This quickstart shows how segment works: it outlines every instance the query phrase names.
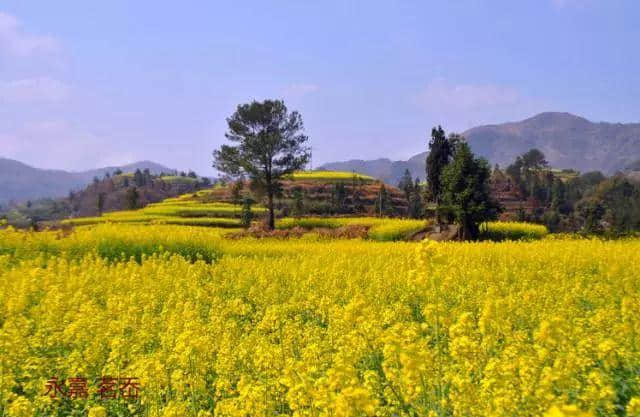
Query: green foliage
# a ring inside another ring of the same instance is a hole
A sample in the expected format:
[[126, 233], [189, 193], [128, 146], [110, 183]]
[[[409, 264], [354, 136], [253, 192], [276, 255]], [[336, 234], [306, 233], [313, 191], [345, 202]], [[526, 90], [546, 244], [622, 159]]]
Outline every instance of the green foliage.
[[243, 201], [242, 211], [241, 216], [241, 225], [244, 227], [248, 227], [250, 226], [253, 219], [252, 204], [253, 202], [249, 197], [245, 197]]
[[530, 215], [523, 211], [518, 218], [535, 220], [544, 223], [551, 231], [581, 231], [588, 234], [603, 233], [616, 236], [629, 234], [640, 229], [640, 185], [621, 174], [608, 179], [598, 170], [579, 175], [575, 171], [565, 170], [549, 169], [543, 154], [534, 149], [517, 158], [515, 162], [507, 168], [507, 173], [519, 189], [523, 197], [535, 199], [540, 209]]
[[127, 190], [125, 196], [127, 207], [130, 210], [134, 209], [138, 207], [138, 204], [139, 194], [136, 187], [132, 187]]
[[283, 101], [277, 100], [266, 100], [262, 102], [254, 101], [248, 104], [239, 105], [234, 113], [227, 119], [228, 130], [224, 137], [237, 145], [222, 145], [219, 150], [214, 151], [214, 167], [221, 172], [234, 176], [247, 175], [253, 185], [264, 189], [267, 195], [267, 206], [269, 210], [269, 228], [273, 229], [275, 220], [273, 199], [282, 177], [301, 169], [308, 163], [310, 156], [309, 150], [305, 145], [308, 139], [303, 133], [303, 123], [300, 114], [296, 111], [289, 113]]
[[21, 228], [29, 228], [34, 227], [36, 223], [33, 218], [29, 217], [25, 214], [18, 210], [14, 209], [9, 211], [6, 215], [6, 223], [14, 227]]
[[489, 185], [490, 169], [487, 162], [483, 159], [475, 158], [467, 143], [463, 141], [457, 144], [454, 153], [453, 160], [444, 169], [442, 175], [442, 195], [444, 204], [451, 216], [460, 227], [460, 238], [465, 239], [476, 239], [479, 234], [479, 224], [496, 218], [500, 208], [498, 204], [492, 197]]
[[580, 176], [580, 180], [585, 186], [589, 187], [596, 186], [602, 182], [607, 178], [599, 171], [590, 171]]
[[332, 197], [332, 201], [333, 209], [335, 213], [344, 213], [348, 212], [348, 208], [346, 204], [347, 192], [344, 183], [338, 181], [333, 187]]
[[134, 183], [137, 187], [141, 187], [145, 185], [145, 179], [140, 169], [136, 169], [135, 173], [134, 174]]
[[408, 213], [411, 218], [417, 219], [423, 216], [424, 207], [421, 194], [420, 187], [416, 184], [409, 198]]
[[40, 222], [53, 219], [63, 219], [70, 215], [72, 207], [68, 199], [43, 199], [28, 202], [24, 204], [12, 205], [10, 209], [8, 208], [5, 214], [0, 213], [0, 217], [5, 217], [9, 225], [20, 228], [24, 228], [35, 227]]
[[302, 215], [304, 212], [304, 195], [303, 190], [299, 187], [295, 187], [293, 190], [292, 196], [294, 205], [293, 208], [293, 213], [296, 215]]
[[406, 169], [398, 185], [398, 186], [404, 193], [408, 206], [408, 216], [415, 219], [422, 217], [423, 212], [422, 195], [419, 179], [417, 178], [413, 181], [410, 171]]
[[445, 133], [441, 126], [436, 127], [431, 130], [431, 140], [429, 143], [429, 152], [426, 161], [426, 177], [429, 190], [432, 197], [437, 204], [440, 199], [442, 191], [442, 173], [452, 157], [453, 151], [450, 141], [446, 137]]
[[578, 210], [584, 220], [584, 232], [595, 232], [605, 229], [611, 234], [622, 235], [640, 230], [640, 184], [631, 181], [623, 176], [617, 176], [600, 183], [582, 200], [578, 204]]
[[405, 194], [406, 201], [409, 201], [414, 188], [413, 179], [409, 170], [406, 168], [398, 184], [398, 188], [402, 190]]
[[551, 200], [551, 190], [554, 180], [554, 175], [550, 169], [548, 169], [548, 164], [543, 153], [536, 149], [532, 149], [522, 155], [517, 157], [515, 162], [507, 167], [506, 172], [512, 179], [518, 188], [524, 198], [532, 197], [535, 198], [543, 204], [548, 204]]
[[241, 177], [231, 185], [231, 201], [235, 204], [239, 204], [243, 201], [242, 192], [242, 191], [244, 187], [244, 181]]
[[548, 167], [548, 163], [545, 158], [544, 154], [539, 150], [534, 148], [528, 151], [522, 155], [522, 166], [526, 169], [531, 169], [535, 170], [544, 168]]
[[382, 216], [389, 215], [393, 214], [394, 207], [393, 206], [393, 202], [390, 196], [385, 187], [384, 183], [381, 183], [376, 200], [375, 205], [375, 210], [378, 215], [382, 217]]
[[99, 215], [102, 214], [104, 208], [106, 195], [106, 194], [102, 192], [98, 194], [96, 203], [97, 209]]
[[352, 193], [352, 203], [354, 212], [359, 213], [364, 211], [364, 202], [362, 197], [362, 193], [363, 179], [357, 175], [358, 174], [353, 173], [351, 181]]

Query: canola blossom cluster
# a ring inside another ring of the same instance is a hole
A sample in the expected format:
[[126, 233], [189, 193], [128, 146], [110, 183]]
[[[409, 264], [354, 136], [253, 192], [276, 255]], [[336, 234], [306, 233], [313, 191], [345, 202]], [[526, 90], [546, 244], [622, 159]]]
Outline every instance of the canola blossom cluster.
[[[107, 225], [78, 229], [70, 234], [0, 231], [0, 415], [14, 417], [87, 415], [92, 417], [123, 416], [181, 417], [234, 416], [548, 416], [640, 416], [640, 240], [615, 241], [550, 239], [494, 243], [377, 242], [368, 240], [254, 239], [226, 240], [220, 230], [171, 226]], [[138, 377], [142, 388], [138, 400], [54, 399], [42, 395], [46, 381], [54, 375], [64, 380], [81, 374], [93, 382], [104, 375]]]

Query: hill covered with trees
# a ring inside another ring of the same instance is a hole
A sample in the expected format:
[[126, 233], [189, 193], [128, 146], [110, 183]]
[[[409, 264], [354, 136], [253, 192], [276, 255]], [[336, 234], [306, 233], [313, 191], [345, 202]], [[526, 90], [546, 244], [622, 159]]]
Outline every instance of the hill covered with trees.
[[540, 150], [532, 149], [518, 157], [502, 171], [499, 167], [494, 168], [492, 175], [492, 184], [493, 192], [504, 208], [503, 219], [532, 221], [545, 224], [551, 231], [598, 233], [617, 235], [629, 234], [640, 230], [640, 182], [632, 177], [621, 172], [608, 177], [599, 171], [592, 171], [581, 174], [574, 170], [559, 170], [550, 168], [545, 156]]
[[[487, 159], [490, 163], [505, 166], [514, 161], [516, 157], [533, 148], [539, 149], [545, 154], [550, 166], [559, 169], [574, 169], [582, 172], [597, 171], [610, 174], [640, 166], [640, 123], [629, 124], [600, 122], [596, 123], [570, 113], [546, 112], [521, 121], [475, 127], [462, 133], [474, 153]], [[353, 160], [323, 164], [320, 168], [358, 172], [378, 178], [390, 184], [396, 184], [400, 179], [405, 169], [409, 169], [413, 177], [424, 178], [425, 169], [426, 151], [413, 156], [405, 161], [392, 161], [388, 159], [364, 160]]]

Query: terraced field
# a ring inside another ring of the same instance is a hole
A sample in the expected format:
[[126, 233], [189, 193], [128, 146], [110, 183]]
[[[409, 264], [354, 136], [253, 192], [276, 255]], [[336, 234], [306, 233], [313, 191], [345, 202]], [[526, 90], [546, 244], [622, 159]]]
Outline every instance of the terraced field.
[[303, 171], [294, 173], [291, 178], [296, 181], [304, 181], [335, 182], [361, 181], [366, 183], [375, 182], [374, 178], [366, 175], [352, 172], [342, 171], [328, 171], [318, 170], [316, 171]]

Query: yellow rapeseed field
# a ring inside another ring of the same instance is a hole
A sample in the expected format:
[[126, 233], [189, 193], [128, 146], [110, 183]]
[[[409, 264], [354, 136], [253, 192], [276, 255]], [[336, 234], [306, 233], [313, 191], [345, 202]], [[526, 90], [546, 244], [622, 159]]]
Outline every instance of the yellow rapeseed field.
[[481, 238], [496, 241], [506, 240], [531, 239], [539, 239], [545, 237], [548, 233], [548, 229], [543, 225], [524, 222], [504, 221], [492, 221], [494, 222], [483, 223], [481, 226]]
[[[441, 416], [640, 416], [640, 241], [565, 240], [561, 239], [492, 243], [377, 242], [368, 240], [260, 239], [226, 240], [221, 230], [178, 226], [141, 226], [121, 224], [78, 228], [74, 233], [0, 231], [0, 416], [165, 416]], [[139, 378], [141, 392], [138, 399], [99, 399], [95, 381], [106, 376]], [[81, 375], [89, 381], [89, 398], [52, 399], [44, 394], [47, 381], [55, 376], [64, 381]]]
[[376, 179], [370, 176], [353, 172], [343, 171], [314, 170], [316, 171], [299, 171], [292, 174], [290, 178], [297, 181], [305, 181], [336, 182], [346, 182], [353, 181], [354, 179], [365, 182], [372, 182]]

